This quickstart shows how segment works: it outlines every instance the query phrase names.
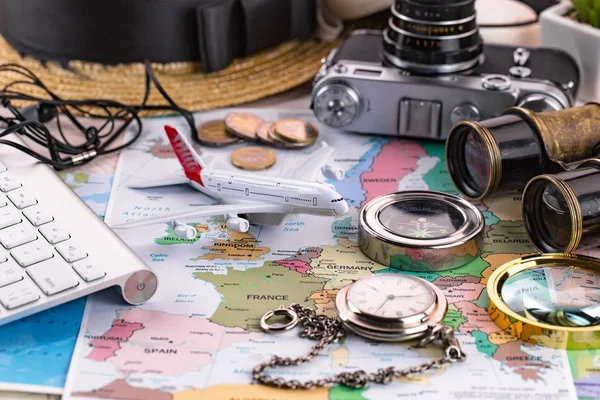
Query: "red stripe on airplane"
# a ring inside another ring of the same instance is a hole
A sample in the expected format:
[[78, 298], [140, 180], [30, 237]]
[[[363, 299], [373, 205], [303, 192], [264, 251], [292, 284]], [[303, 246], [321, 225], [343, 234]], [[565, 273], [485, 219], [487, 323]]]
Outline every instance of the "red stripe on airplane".
[[190, 149], [182, 139], [178, 131], [173, 127], [166, 125], [164, 128], [172, 147], [178, 159], [184, 170], [184, 172], [187, 178], [204, 186], [202, 180], [201, 175], [202, 167], [195, 159], [192, 153], [193, 149]]

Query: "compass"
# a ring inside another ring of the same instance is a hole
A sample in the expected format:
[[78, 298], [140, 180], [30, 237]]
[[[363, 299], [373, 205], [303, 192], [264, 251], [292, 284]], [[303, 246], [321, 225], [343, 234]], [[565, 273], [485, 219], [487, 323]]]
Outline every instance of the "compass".
[[[437, 271], [460, 267], [475, 259], [478, 255], [477, 241], [484, 227], [484, 217], [474, 205], [456, 196], [440, 192], [416, 190], [392, 193], [380, 196], [367, 203], [361, 211], [359, 218], [359, 248], [369, 257], [378, 263], [403, 270], [418, 271]], [[455, 257], [456, 253], [462, 256]]]
[[335, 83], [336, 84], [327, 85], [320, 89], [315, 95], [313, 104], [314, 112], [319, 121], [329, 126], [336, 128], [342, 128], [352, 123], [359, 111], [360, 99], [358, 93], [353, 89], [345, 84]]

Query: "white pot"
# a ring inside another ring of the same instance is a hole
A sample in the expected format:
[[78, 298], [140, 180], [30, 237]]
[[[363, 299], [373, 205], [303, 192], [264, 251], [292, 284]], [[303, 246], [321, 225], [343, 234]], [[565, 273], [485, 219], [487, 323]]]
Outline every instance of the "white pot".
[[[533, 20], [537, 17], [535, 11], [520, 1], [512, 0], [477, 0], [475, 4], [477, 13], [477, 20], [478, 24], [492, 25], [507, 24], [515, 24]], [[480, 32], [485, 44], [490, 43], [502, 44], [516, 46], [539, 46], [540, 39], [538, 25], [525, 25], [527, 26], [502, 28], [480, 28]]]
[[578, 98], [585, 101], [600, 99], [600, 30], [589, 25], [577, 22], [565, 16], [574, 8], [570, 2], [563, 2], [544, 11], [540, 16], [541, 44], [545, 47], [557, 48], [571, 55], [579, 65], [581, 75], [579, 85]]

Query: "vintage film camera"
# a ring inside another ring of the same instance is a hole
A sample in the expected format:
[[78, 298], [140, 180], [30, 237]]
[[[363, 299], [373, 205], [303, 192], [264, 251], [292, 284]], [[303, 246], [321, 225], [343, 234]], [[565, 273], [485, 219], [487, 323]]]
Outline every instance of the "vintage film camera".
[[432, 139], [445, 139], [452, 126], [461, 120], [479, 121], [498, 115], [510, 106], [519, 106], [540, 112], [571, 107], [578, 86], [579, 72], [575, 61], [565, 53], [549, 49], [530, 49], [493, 45], [483, 45], [475, 19], [474, 0], [396, 0], [388, 26], [384, 31], [356, 31], [328, 56], [315, 79], [312, 96], [312, 107], [317, 118], [326, 125], [344, 130], [372, 134], [396, 135]]
[[523, 108], [511, 107], [501, 115], [481, 122], [463, 121], [451, 129], [446, 146], [446, 159], [450, 176], [459, 192], [470, 200], [481, 200], [496, 192], [523, 191], [522, 208], [524, 225], [534, 245], [542, 252], [567, 253], [600, 245], [600, 103], [593, 102], [583, 106], [539, 114]]

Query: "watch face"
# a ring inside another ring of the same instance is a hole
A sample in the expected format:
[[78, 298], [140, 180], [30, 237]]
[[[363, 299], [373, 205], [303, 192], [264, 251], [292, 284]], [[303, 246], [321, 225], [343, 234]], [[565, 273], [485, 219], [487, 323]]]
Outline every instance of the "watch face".
[[435, 303], [435, 294], [423, 280], [409, 276], [408, 275], [375, 275], [356, 282], [348, 289], [347, 300], [363, 314], [383, 318], [404, 318], [422, 313]]

